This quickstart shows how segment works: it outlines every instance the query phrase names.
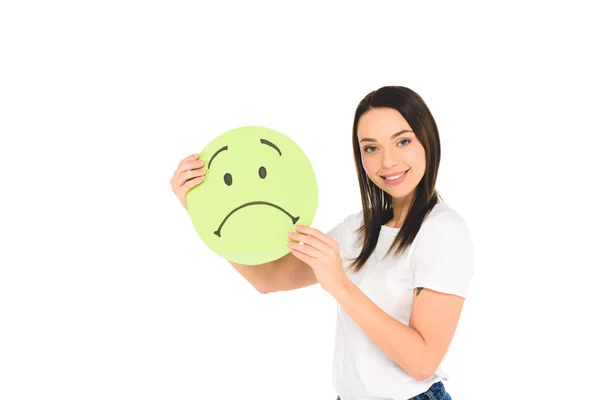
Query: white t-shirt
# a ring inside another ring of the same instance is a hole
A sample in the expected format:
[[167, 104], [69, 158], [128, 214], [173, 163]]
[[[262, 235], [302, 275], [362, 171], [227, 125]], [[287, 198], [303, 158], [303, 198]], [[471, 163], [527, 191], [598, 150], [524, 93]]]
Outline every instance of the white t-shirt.
[[[469, 282], [473, 273], [474, 259], [470, 231], [464, 219], [446, 203], [438, 203], [426, 217], [411, 246], [400, 257], [391, 253], [387, 258], [382, 259], [400, 229], [382, 226], [376, 248], [367, 262], [357, 274], [347, 269], [346, 275], [377, 305], [400, 322], [408, 325], [411, 311], [414, 288], [422, 287], [466, 298]], [[415, 380], [374, 344], [338, 303], [332, 378], [335, 389], [342, 400], [404, 400], [426, 391], [435, 382], [448, 379], [448, 374], [443, 370], [444, 360], [433, 376], [422, 382]], [[339, 243], [343, 265], [346, 270], [350, 263], [349, 259], [358, 256], [362, 247], [358, 234], [353, 231], [362, 225], [363, 218], [362, 211], [350, 215], [327, 233]]]

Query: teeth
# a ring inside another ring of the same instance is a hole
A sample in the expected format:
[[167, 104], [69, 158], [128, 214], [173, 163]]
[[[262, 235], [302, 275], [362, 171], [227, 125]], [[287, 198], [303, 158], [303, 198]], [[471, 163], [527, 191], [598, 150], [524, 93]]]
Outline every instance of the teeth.
[[398, 175], [387, 177], [384, 179], [391, 180], [395, 180], [399, 178], [405, 174], [405, 172], [402, 173]]

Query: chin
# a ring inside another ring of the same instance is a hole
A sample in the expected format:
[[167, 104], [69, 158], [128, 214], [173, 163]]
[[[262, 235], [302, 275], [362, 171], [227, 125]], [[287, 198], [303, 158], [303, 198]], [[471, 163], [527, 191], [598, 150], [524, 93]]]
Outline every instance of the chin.
[[405, 191], [394, 192], [396, 191], [386, 191], [392, 198], [397, 199], [402, 199], [407, 198], [411, 195], [412, 191], [408, 192], [408, 193]]
[[386, 184], [382, 182], [379, 182], [375, 184], [383, 191], [389, 195], [393, 198], [404, 198], [408, 196], [413, 192], [414, 188], [410, 189], [412, 190], [407, 190], [406, 188], [398, 187], [390, 187]]
[[394, 198], [407, 198], [415, 194], [419, 183], [418, 181], [411, 180], [410, 182], [406, 182], [406, 181], [401, 184], [397, 186], [390, 186], [382, 182], [377, 185], [387, 193]]

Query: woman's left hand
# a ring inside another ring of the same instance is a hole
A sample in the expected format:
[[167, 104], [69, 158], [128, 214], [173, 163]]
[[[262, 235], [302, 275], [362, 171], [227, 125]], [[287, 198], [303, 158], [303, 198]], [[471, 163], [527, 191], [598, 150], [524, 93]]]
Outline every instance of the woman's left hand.
[[296, 229], [298, 233], [292, 232], [288, 234], [289, 238], [296, 241], [288, 241], [288, 245], [291, 249], [293, 255], [310, 266], [313, 270], [316, 277], [323, 289], [332, 294], [337, 290], [344, 287], [349, 280], [344, 272], [337, 242], [318, 230], [313, 228], [300, 225], [296, 225]]

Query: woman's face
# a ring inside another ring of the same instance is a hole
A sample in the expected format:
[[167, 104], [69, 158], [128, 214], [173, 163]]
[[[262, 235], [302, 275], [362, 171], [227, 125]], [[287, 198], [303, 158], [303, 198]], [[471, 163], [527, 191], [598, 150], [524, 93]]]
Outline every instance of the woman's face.
[[414, 190], [424, 175], [426, 166], [425, 149], [417, 138], [409, 124], [397, 110], [390, 108], [374, 108], [362, 115], [358, 123], [357, 132], [362, 161], [362, 165], [368, 176], [376, 185], [396, 199], [408, 197]]

